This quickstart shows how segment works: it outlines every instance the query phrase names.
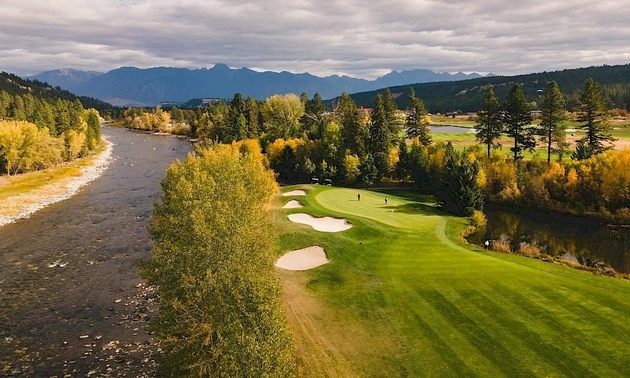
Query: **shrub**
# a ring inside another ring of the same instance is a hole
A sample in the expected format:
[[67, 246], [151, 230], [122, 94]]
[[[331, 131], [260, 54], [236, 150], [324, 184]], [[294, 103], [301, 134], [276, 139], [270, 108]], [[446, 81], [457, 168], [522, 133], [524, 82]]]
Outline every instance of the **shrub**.
[[495, 240], [491, 242], [491, 249], [498, 252], [507, 253], [512, 253], [512, 251], [509, 242], [501, 240]]

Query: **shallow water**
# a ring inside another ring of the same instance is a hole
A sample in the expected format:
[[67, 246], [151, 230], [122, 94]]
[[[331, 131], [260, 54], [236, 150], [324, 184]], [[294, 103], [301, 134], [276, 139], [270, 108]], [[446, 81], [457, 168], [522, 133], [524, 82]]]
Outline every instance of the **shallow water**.
[[485, 235], [476, 235], [474, 242], [482, 245], [484, 240], [501, 240], [508, 243], [513, 251], [517, 251], [521, 244], [535, 245], [544, 253], [556, 257], [561, 256], [589, 267], [610, 267], [621, 273], [630, 273], [630, 228], [621, 226], [613, 226], [593, 218], [571, 216], [553, 213], [526, 211], [517, 212], [498, 209], [485, 209], [485, 213], [488, 220], [488, 224]]
[[154, 367], [153, 359], [157, 349], [151, 337], [143, 328], [155, 310], [154, 295], [150, 289], [144, 287], [134, 264], [139, 260], [149, 258], [151, 242], [146, 229], [152, 210], [153, 202], [159, 199], [161, 189], [159, 182], [164, 176], [167, 165], [177, 159], [183, 159], [191, 148], [188, 142], [174, 137], [156, 136], [121, 129], [104, 127], [103, 132], [114, 145], [113, 160], [102, 176], [86, 186], [75, 196], [41, 210], [30, 217], [0, 228], [0, 369], [0, 375], [29, 376], [71, 375], [84, 376], [91, 372], [99, 376], [107, 375], [152, 376]]

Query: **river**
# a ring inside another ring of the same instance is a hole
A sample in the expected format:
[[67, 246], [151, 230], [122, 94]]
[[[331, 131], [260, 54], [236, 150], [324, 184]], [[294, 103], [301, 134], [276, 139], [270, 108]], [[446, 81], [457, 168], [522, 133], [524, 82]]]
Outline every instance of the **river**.
[[33, 377], [66, 376], [154, 376], [157, 348], [154, 338], [143, 328], [156, 310], [155, 295], [151, 289], [144, 286], [134, 263], [150, 256], [151, 243], [147, 230], [154, 203], [161, 194], [160, 180], [164, 177], [167, 165], [177, 159], [184, 159], [191, 148], [190, 143], [175, 137], [150, 135], [117, 128], [103, 127], [103, 133], [113, 145], [113, 159], [105, 172], [70, 199], [51, 205], [28, 218], [0, 227], [0, 369], [0, 375]]

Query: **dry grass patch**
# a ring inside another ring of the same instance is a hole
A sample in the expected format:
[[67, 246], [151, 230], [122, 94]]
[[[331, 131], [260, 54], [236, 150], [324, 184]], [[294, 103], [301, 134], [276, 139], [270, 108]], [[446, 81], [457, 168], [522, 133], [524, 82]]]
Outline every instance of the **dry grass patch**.
[[530, 257], [538, 257], [541, 255], [541, 251], [539, 247], [538, 246], [526, 243], [520, 243], [518, 253], [525, 256]]
[[512, 253], [511, 247], [507, 241], [499, 240], [494, 240], [496, 241], [492, 241], [491, 246], [492, 250], [503, 253]]

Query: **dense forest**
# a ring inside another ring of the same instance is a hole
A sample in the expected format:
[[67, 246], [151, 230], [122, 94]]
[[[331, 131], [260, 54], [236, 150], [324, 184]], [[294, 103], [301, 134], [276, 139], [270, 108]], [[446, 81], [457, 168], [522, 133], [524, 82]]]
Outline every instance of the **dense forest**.
[[[343, 93], [333, 110], [329, 111], [319, 95], [275, 95], [262, 102], [236, 93], [229, 103], [220, 101], [193, 110], [176, 108], [147, 110], [130, 108], [125, 111], [124, 125], [155, 131], [190, 133], [204, 144], [227, 143], [257, 138], [279, 181], [287, 183], [310, 182], [313, 177], [348, 186], [369, 186], [386, 181], [402, 181], [437, 194], [437, 199], [446, 209], [462, 215], [469, 215], [490, 200], [576, 213], [597, 213], [611, 219], [626, 219], [630, 198], [623, 183], [627, 179], [620, 169], [627, 153], [611, 151], [615, 141], [611, 134], [609, 101], [603, 89], [595, 80], [587, 78], [575, 95], [576, 101], [570, 114], [567, 110], [567, 97], [556, 82], [539, 83], [543, 90], [536, 108], [540, 110], [540, 122], [532, 123], [534, 104], [527, 98], [523, 84], [513, 84], [502, 102], [499, 98], [497, 86], [487, 85], [480, 90], [480, 98], [476, 106], [476, 144], [462, 151], [444, 143], [433, 143], [429, 129], [428, 105], [411, 88], [405, 96], [408, 100], [401, 111], [389, 89], [377, 94], [371, 114], [360, 110], [350, 95]], [[574, 146], [566, 142], [565, 121], [570, 117], [584, 133]], [[501, 138], [508, 139], [510, 156], [498, 150]], [[536, 150], [539, 154], [525, 160], [524, 154]]]
[[[85, 107], [81, 99], [69, 93], [38, 82], [29, 81], [10, 74], [2, 73], [0, 77], [0, 173], [11, 175], [50, 167], [85, 155], [96, 148], [101, 138], [100, 115], [96, 109]], [[100, 106], [104, 104], [96, 100], [84, 98], [85, 103]]]
[[[608, 102], [608, 107], [630, 110], [630, 65], [620, 65], [570, 69], [560, 71], [536, 73], [516, 76], [494, 76], [454, 82], [435, 82], [392, 87], [390, 89], [399, 108], [404, 108], [409, 100], [408, 95], [409, 87], [413, 88], [417, 96], [423, 99], [429, 112], [436, 113], [461, 112], [465, 113], [477, 111], [484, 95], [484, 88], [489, 84], [493, 86], [496, 93], [501, 101], [506, 98], [513, 84], [519, 83], [527, 99], [537, 107], [546, 84], [551, 81], [555, 81], [565, 96], [567, 108], [571, 111], [578, 103], [578, 95], [585, 80], [589, 77], [599, 83]], [[350, 95], [358, 106], [369, 108], [374, 106], [376, 94], [381, 91], [370, 91]], [[339, 101], [339, 97], [331, 102]]]
[[73, 101], [78, 100], [85, 109], [92, 108], [98, 111], [104, 117], [116, 116], [116, 108], [110, 104], [91, 97], [77, 96], [70, 92], [57, 87], [53, 87], [37, 80], [32, 80], [24, 79], [16, 75], [4, 72], [0, 72], [0, 90], [12, 95], [22, 95], [30, 94], [39, 99], [46, 100], [49, 102], [53, 102], [57, 100], [64, 100]]

